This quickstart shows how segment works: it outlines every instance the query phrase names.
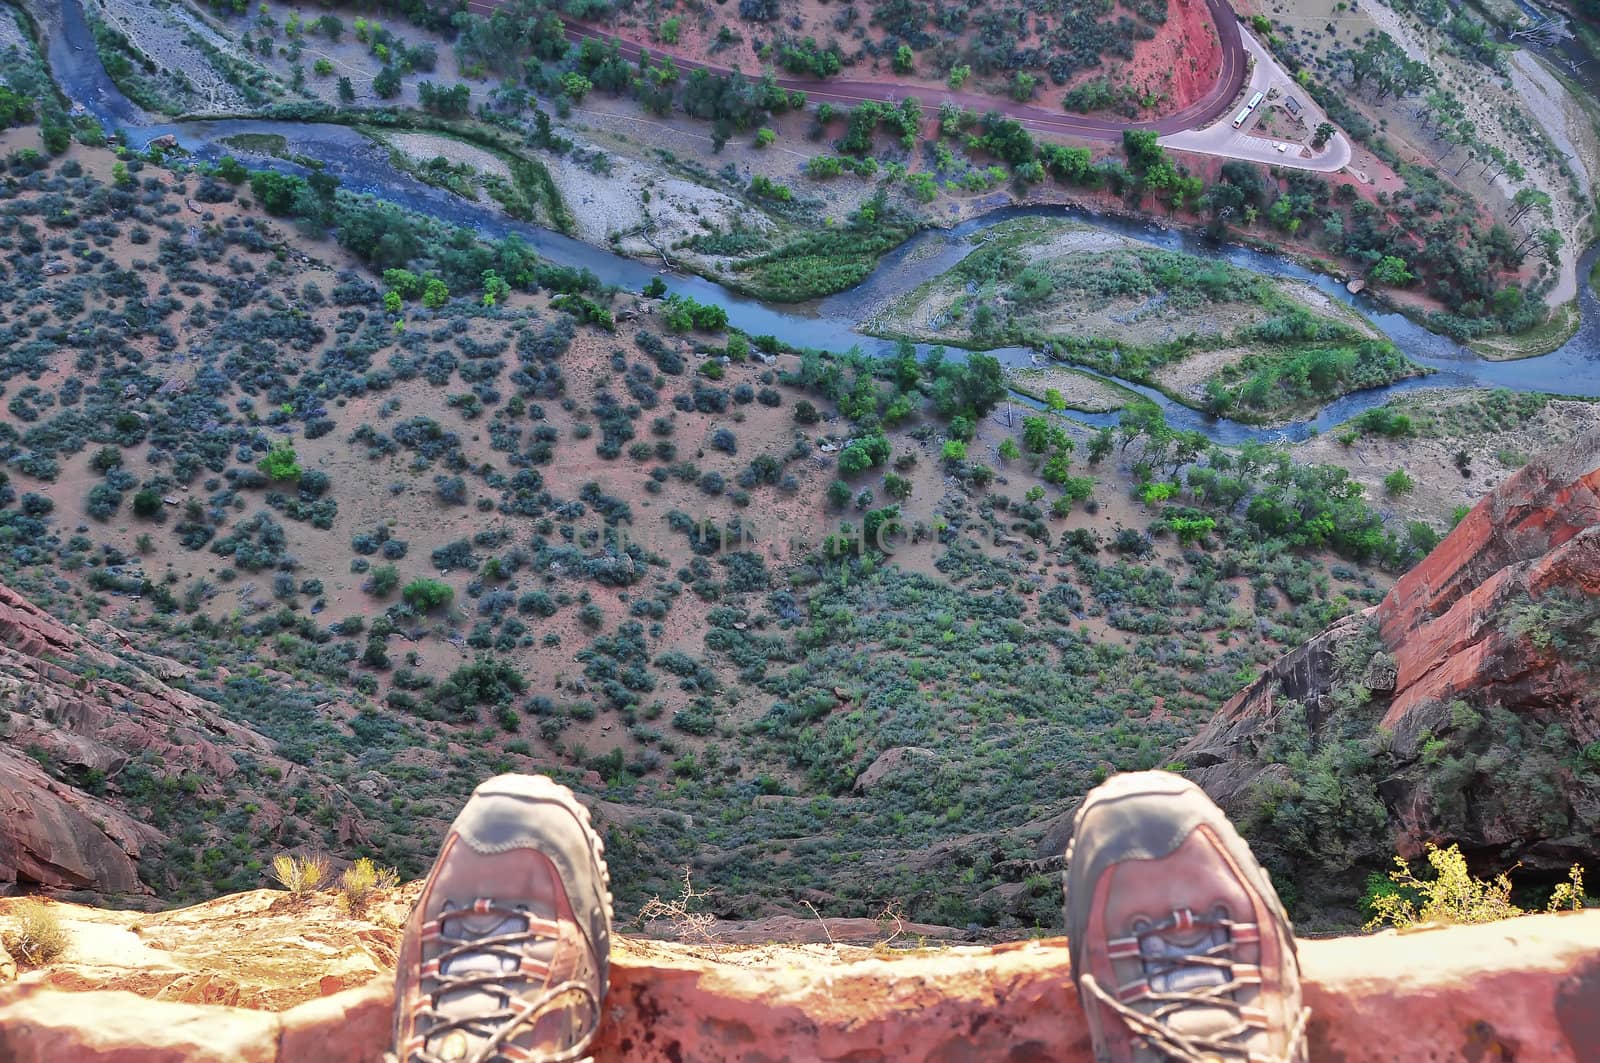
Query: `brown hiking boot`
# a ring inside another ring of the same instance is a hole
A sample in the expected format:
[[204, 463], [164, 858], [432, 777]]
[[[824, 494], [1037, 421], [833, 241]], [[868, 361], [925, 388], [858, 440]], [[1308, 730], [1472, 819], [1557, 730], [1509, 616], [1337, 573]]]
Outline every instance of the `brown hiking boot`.
[[1304, 1034], [1309, 1011], [1303, 1008], [1292, 928], [1269, 879], [1222, 811], [1196, 785], [1175, 774], [1154, 771], [1120, 774], [1090, 792], [1077, 816], [1066, 858], [1066, 917], [1072, 967], [1099, 1063], [1305, 1063]]
[[588, 813], [569, 790], [542, 776], [502, 775], [481, 784], [453, 823], [406, 927], [397, 965], [394, 1059], [401, 1063], [561, 1063], [582, 1059], [596, 1031], [607, 986], [612, 905], [602, 843], [590, 826]]

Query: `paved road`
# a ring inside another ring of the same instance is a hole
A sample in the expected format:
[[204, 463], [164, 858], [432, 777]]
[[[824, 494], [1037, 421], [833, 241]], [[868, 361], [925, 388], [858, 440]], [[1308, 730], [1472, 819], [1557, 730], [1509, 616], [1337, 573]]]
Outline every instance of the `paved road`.
[[[1301, 155], [1302, 143], [1264, 135], [1256, 131], [1254, 117], [1243, 130], [1235, 130], [1229, 120], [1219, 120], [1209, 127], [1185, 130], [1163, 136], [1160, 142], [1166, 148], [1325, 173], [1338, 172], [1351, 162], [1352, 146], [1344, 132], [1336, 132], [1322, 151]], [[1255, 60], [1246, 90], [1266, 94], [1276, 89], [1281, 97], [1294, 97], [1301, 104], [1307, 129], [1314, 129], [1327, 115], [1315, 102], [1272, 57], [1253, 35], [1242, 34], [1245, 47]], [[1277, 151], [1278, 145], [1287, 143], [1289, 148], [1284, 152]]]
[[[1212, 91], [1179, 111], [1153, 121], [1131, 122], [1071, 114], [981, 94], [926, 87], [855, 81], [778, 78], [777, 83], [785, 89], [804, 91], [809, 100], [852, 105], [867, 101], [895, 102], [911, 96], [933, 109], [946, 101], [981, 112], [997, 110], [1035, 132], [1105, 141], [1120, 140], [1124, 128], [1151, 129], [1164, 134], [1205, 127], [1227, 113], [1244, 88], [1249, 66], [1237, 17], [1226, 0], [1204, 0], [1216, 26], [1222, 51], [1222, 66]], [[623, 58], [636, 62], [642, 46], [584, 25], [568, 25], [568, 39], [615, 40]], [[731, 73], [730, 69], [671, 56], [680, 70], [704, 69], [715, 74]], [[468, 10], [487, 17], [507, 0], [469, 0]], [[661, 49], [648, 49], [653, 56], [662, 57], [672, 53]], [[1184, 4], [1197, 0], [1177, 0]]]

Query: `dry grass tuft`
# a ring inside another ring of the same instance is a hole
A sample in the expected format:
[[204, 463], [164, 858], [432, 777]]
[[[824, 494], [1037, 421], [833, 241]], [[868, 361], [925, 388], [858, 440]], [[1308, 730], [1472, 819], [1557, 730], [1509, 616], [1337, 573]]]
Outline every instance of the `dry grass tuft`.
[[42, 898], [27, 898], [12, 907], [10, 913], [14, 926], [2, 936], [5, 948], [20, 964], [30, 967], [42, 967], [56, 960], [66, 949], [69, 938], [57, 912]]
[[318, 889], [328, 879], [329, 869], [327, 859], [319, 855], [304, 855], [280, 854], [271, 861], [273, 878], [297, 897]]
[[367, 857], [360, 857], [342, 872], [338, 885], [340, 902], [350, 915], [362, 914], [375, 891], [391, 889], [398, 884], [399, 877], [396, 869], [380, 866]]

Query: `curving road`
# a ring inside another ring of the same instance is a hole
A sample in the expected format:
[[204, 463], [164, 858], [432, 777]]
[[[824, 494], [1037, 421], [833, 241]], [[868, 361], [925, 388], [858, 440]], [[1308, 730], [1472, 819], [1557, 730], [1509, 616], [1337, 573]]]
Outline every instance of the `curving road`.
[[[853, 105], [868, 101], [894, 102], [911, 97], [934, 109], [946, 101], [981, 112], [998, 111], [1035, 132], [1105, 141], [1120, 140], [1124, 129], [1151, 129], [1164, 134], [1205, 127], [1227, 114], [1245, 86], [1250, 66], [1237, 17], [1226, 0], [1204, 0], [1216, 27], [1222, 52], [1222, 66], [1210, 92], [1175, 113], [1150, 121], [1132, 122], [1070, 114], [982, 94], [928, 87], [831, 79], [776, 78], [783, 89], [805, 91], [809, 100]], [[680, 70], [703, 69], [716, 75], [734, 72], [729, 68], [687, 60], [664, 49], [644, 49], [641, 45], [582, 25], [568, 25], [567, 37], [575, 42], [590, 39], [616, 43], [623, 58], [636, 62], [642, 50], [658, 57], [671, 57]], [[489, 15], [508, 0], [469, 0], [468, 10], [480, 15]], [[1176, 0], [1181, 3], [1193, 3], [1197, 0]]]

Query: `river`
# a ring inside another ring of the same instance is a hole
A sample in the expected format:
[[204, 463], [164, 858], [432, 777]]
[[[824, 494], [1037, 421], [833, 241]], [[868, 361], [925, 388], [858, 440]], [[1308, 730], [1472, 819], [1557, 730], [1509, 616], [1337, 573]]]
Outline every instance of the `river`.
[[[838, 350], [856, 346], [875, 355], [892, 349], [894, 344], [854, 331], [863, 307], [909, 289], [955, 264], [975, 246], [971, 238], [1001, 221], [1020, 216], [1064, 217], [1160, 247], [1225, 262], [1267, 275], [1297, 279], [1359, 309], [1408, 356], [1435, 373], [1346, 396], [1325, 406], [1312, 418], [1266, 429], [1194, 411], [1143, 385], [1106, 377], [1157, 402], [1174, 428], [1199, 430], [1217, 442], [1235, 444], [1246, 440], [1295, 441], [1331, 427], [1404, 391], [1472, 385], [1600, 398], [1600, 303], [1586, 280], [1600, 247], [1591, 248], [1579, 262], [1581, 326], [1568, 342], [1548, 355], [1509, 362], [1489, 361], [1360, 295], [1353, 296], [1335, 281], [1281, 257], [1171, 229], [1066, 207], [1004, 209], [947, 229], [926, 229], [887, 257], [860, 286], [816, 303], [797, 307], [763, 303], [693, 275], [670, 275], [671, 290], [726, 309], [731, 324], [751, 334], [772, 334], [793, 345]], [[244, 132], [282, 135], [290, 152], [318, 160], [350, 191], [364, 192], [496, 239], [515, 234], [553, 263], [588, 269], [607, 283], [637, 291], [658, 273], [654, 266], [620, 256], [547, 229], [515, 221], [418, 180], [391, 165], [387, 151], [350, 128], [334, 124], [241, 120], [154, 123], [120, 93], [101, 66], [79, 0], [62, 0], [61, 33], [51, 35], [48, 51], [52, 74], [68, 96], [135, 147], [169, 133], [187, 150], [203, 160], [241, 153], [222, 142]], [[1028, 365], [1035, 355], [1023, 347], [990, 351], [1007, 365]], [[1116, 415], [1074, 414], [1089, 424], [1115, 424]]]

